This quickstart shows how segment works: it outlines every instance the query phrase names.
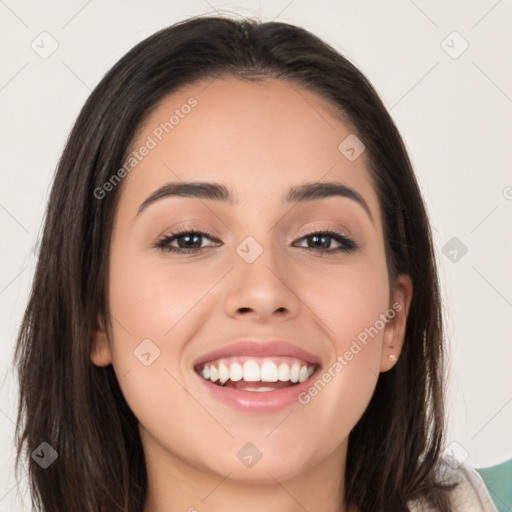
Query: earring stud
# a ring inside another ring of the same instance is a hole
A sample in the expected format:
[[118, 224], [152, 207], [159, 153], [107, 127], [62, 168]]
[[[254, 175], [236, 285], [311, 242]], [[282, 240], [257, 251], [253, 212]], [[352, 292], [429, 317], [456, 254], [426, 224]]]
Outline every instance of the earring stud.
[[391, 362], [396, 362], [397, 358], [398, 357], [394, 354], [389, 354], [387, 357], [387, 359]]

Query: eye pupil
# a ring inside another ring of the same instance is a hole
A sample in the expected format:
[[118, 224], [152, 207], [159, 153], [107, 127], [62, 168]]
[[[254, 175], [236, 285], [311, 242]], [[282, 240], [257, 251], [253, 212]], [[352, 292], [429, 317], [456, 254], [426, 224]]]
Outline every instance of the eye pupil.
[[[191, 246], [188, 242], [192, 239], [193, 241], [194, 239], [197, 244], [197, 241], [200, 241], [198, 245], [193, 247], [200, 247], [201, 245], [201, 236], [203, 235], [195, 234], [187, 234], [185, 235], [181, 235], [181, 236], [177, 238], [179, 247], [182, 248], [191, 248]], [[181, 244], [181, 240], [184, 240], [182, 239], [186, 239], [186, 243], [183, 245]]]
[[313, 243], [317, 244], [319, 240], [323, 241], [318, 245], [316, 245], [317, 247], [328, 248], [330, 247], [330, 238], [329, 236], [321, 235], [313, 235], [309, 237], [309, 239], [314, 241]]

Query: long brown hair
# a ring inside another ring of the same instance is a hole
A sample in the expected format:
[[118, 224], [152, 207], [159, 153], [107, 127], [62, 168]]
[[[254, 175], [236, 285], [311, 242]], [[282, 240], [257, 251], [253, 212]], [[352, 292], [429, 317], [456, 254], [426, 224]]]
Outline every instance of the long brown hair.
[[[444, 393], [445, 353], [441, 304], [435, 258], [428, 217], [408, 155], [396, 127], [371, 84], [359, 70], [333, 48], [304, 29], [289, 24], [204, 16], [191, 18], [157, 32], [134, 47], [101, 80], [84, 105], [71, 132], [57, 168], [46, 213], [37, 266], [29, 300], [20, 328], [14, 359], [19, 373], [20, 400], [17, 419], [17, 471], [25, 445], [33, 505], [43, 512], [142, 511], [146, 495], [147, 475], [137, 420], [124, 399], [111, 365], [97, 368], [89, 359], [98, 317], [109, 325], [107, 290], [110, 237], [120, 186], [100, 200], [95, 193], [123, 164], [132, 139], [145, 117], [165, 96], [199, 80], [233, 75], [243, 80], [278, 78], [299, 85], [326, 98], [345, 122], [349, 122], [366, 147], [372, 180], [380, 201], [390, 284], [402, 272], [410, 274], [414, 289], [401, 357], [392, 370], [381, 374], [369, 406], [350, 434], [345, 477], [346, 502], [364, 511], [407, 511], [407, 501], [423, 497], [441, 512], [451, 511], [448, 492], [436, 479], [436, 469], [444, 444]], [[44, 441], [58, 453], [57, 461], [44, 469], [29, 455]]]

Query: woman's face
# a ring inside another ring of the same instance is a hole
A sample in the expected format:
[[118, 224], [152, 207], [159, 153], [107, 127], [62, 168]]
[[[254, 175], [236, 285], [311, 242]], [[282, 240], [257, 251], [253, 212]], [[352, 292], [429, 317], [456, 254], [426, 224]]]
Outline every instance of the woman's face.
[[[399, 354], [403, 340], [406, 309], [412, 296], [409, 277], [401, 275], [396, 290], [389, 290], [380, 207], [369, 177], [367, 155], [349, 127], [335, 118], [322, 98], [295, 85], [272, 79], [250, 83], [231, 78], [195, 84], [167, 97], [150, 115], [134, 139], [122, 182], [103, 189], [122, 187], [111, 240], [108, 292], [113, 331], [111, 340], [100, 330], [90, 359], [99, 366], [112, 364], [127, 402], [139, 421], [146, 456], [164, 472], [195, 470], [253, 482], [286, 481], [317, 466], [331, 473], [343, 469], [348, 436], [369, 403], [379, 375], [393, 366], [386, 356]], [[152, 195], [164, 185], [182, 186], [188, 182], [219, 185], [232, 196], [232, 201], [200, 191], [203, 195]], [[228, 379], [223, 387], [206, 380], [198, 363], [206, 363], [205, 377]], [[321, 187], [329, 182], [346, 188]]]

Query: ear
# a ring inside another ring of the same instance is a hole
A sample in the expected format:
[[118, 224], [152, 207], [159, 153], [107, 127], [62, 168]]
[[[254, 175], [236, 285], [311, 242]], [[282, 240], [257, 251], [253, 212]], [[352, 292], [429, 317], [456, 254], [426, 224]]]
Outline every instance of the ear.
[[386, 314], [388, 320], [385, 327], [382, 345], [380, 371], [385, 372], [391, 369], [396, 363], [400, 355], [404, 342], [406, 327], [406, 322], [413, 293], [412, 280], [408, 274], [400, 274], [397, 279], [397, 282], [391, 298], [392, 299]]
[[95, 334], [90, 356], [92, 362], [97, 366], [106, 366], [112, 363], [112, 353], [107, 333], [101, 318], [98, 318], [98, 327]]

